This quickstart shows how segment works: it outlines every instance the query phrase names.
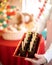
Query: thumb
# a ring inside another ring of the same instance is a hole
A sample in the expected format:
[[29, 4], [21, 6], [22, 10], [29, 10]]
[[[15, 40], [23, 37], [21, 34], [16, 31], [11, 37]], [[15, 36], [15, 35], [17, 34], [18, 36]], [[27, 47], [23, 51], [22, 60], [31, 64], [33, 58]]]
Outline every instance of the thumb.
[[40, 57], [41, 59], [41, 55], [35, 54], [35, 58], [39, 59]]

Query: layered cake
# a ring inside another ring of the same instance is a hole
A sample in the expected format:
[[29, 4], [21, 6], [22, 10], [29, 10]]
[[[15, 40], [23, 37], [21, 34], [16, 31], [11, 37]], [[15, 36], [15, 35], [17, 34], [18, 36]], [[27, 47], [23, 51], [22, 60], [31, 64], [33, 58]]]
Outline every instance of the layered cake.
[[20, 48], [20, 56], [26, 56], [26, 54], [28, 47], [29, 47], [32, 36], [32, 33], [30, 32], [28, 32], [25, 37], [23, 41], [22, 40], [22, 44]]
[[18, 56], [18, 54], [22, 57], [25, 57], [34, 58], [34, 55], [37, 51], [40, 39], [39, 34], [35, 32], [34, 33], [30, 32], [28, 32], [25, 37], [22, 41], [18, 51], [20, 52], [17, 54]]
[[40, 39], [39, 38], [37, 33], [33, 33], [33, 35], [29, 46], [28, 53], [28, 57], [30, 58], [34, 58], [34, 55], [37, 51]]

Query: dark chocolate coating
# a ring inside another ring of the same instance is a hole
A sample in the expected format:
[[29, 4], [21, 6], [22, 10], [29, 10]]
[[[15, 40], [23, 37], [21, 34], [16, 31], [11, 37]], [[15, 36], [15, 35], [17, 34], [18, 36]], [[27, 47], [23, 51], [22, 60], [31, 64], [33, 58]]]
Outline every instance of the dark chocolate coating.
[[34, 58], [34, 51], [30, 51], [32, 52], [28, 51], [28, 58]]
[[22, 48], [20, 48], [20, 56], [25, 57], [26, 57], [26, 50], [22, 50]]
[[40, 39], [37, 33], [37, 36], [33, 43], [34, 43], [32, 48], [31, 53], [28, 49], [28, 57], [30, 58], [34, 58], [34, 54], [37, 52]]
[[[37, 34], [36, 38], [33, 43], [34, 43], [31, 51], [30, 50], [30, 42], [32, 39], [32, 35], [35, 33], [33, 33], [29, 34], [29, 35], [26, 41], [28, 42], [25, 42], [24, 50], [22, 50], [22, 44], [21, 44], [19, 49], [17, 55], [20, 54], [20, 56], [25, 57], [26, 57], [26, 56], [30, 58], [34, 58], [34, 54], [37, 53], [38, 48], [40, 39], [39, 34]], [[24, 42], [24, 39], [23, 40]], [[26, 53], [27, 53], [27, 54], [26, 55]]]
[[32, 36], [32, 34], [29, 34], [29, 36], [27, 40], [27, 42], [25, 42], [25, 47], [24, 47], [26, 51], [27, 51], [27, 50], [29, 47]]

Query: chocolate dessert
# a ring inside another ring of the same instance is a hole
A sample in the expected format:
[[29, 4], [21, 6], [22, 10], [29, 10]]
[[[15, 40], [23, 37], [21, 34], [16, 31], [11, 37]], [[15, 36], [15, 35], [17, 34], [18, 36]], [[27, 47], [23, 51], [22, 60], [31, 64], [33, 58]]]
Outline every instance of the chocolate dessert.
[[37, 33], [34, 33], [32, 38], [32, 42], [31, 40], [28, 52], [28, 57], [30, 58], [34, 58], [34, 55], [37, 51], [39, 43], [39, 38]]
[[24, 50], [26, 49], [22, 50], [22, 46], [20, 49], [20, 56], [25, 57], [26, 57], [26, 50]]
[[34, 54], [37, 53], [38, 48], [40, 39], [39, 34], [35, 32], [34, 33], [30, 32], [28, 32], [25, 37], [22, 41], [18, 51], [19, 51], [19, 52], [18, 56], [19, 55], [22, 57], [34, 58]]
[[29, 31], [26, 35], [25, 40], [24, 38], [25, 48], [26, 52], [28, 48], [29, 47], [32, 36], [32, 33], [30, 32]]
[[29, 32], [26, 34], [26, 36], [22, 42], [22, 44], [20, 48], [20, 56], [26, 57], [24, 56], [26, 56], [26, 52], [29, 46], [31, 40], [32, 34], [33, 33]]

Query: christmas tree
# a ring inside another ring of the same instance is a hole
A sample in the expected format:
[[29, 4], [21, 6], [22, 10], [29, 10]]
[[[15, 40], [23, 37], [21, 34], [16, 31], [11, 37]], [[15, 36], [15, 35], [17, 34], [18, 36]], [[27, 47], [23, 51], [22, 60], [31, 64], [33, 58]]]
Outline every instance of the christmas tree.
[[4, 30], [4, 27], [5, 29], [8, 25], [9, 19], [11, 19], [16, 13], [15, 8], [17, 7], [13, 6], [9, 6], [11, 5], [7, 4], [7, 0], [2, 1], [4, 0], [0, 0], [0, 30]]

